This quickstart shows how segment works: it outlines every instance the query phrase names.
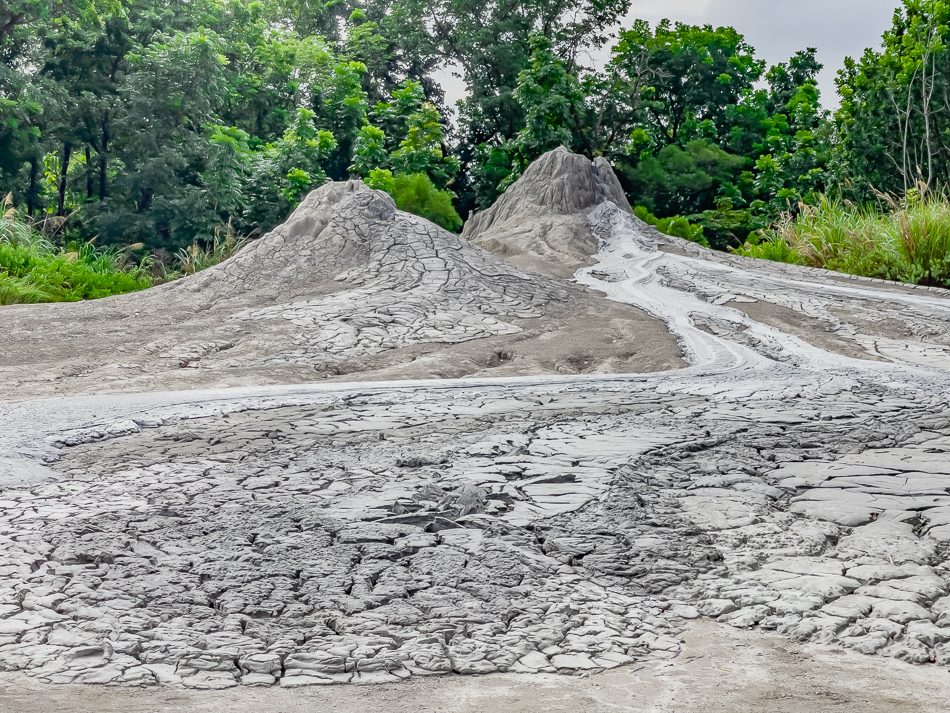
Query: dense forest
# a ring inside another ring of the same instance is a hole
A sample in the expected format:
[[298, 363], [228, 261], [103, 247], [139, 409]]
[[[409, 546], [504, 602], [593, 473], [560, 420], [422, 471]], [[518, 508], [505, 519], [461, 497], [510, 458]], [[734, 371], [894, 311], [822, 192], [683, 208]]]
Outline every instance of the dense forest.
[[[470, 211], [486, 208], [540, 154], [559, 145], [611, 161], [640, 216], [682, 237], [775, 258], [776, 227], [825, 205], [858, 216], [868, 203], [908, 208], [907, 200], [942, 189], [950, 176], [950, 6], [934, 0], [903, 0], [880, 47], [846, 63], [837, 76], [842, 106], [832, 115], [821, 106], [815, 75], [822, 69], [814, 48], [804, 48], [782, 64], [768, 67], [735, 29], [672, 23], [624, 22], [629, 0], [331, 0], [325, 3], [288, 0], [6, 0], [0, 14], [0, 194], [9, 196], [7, 215], [40, 227], [48, 249], [81, 243], [122, 248], [122, 261], [151, 260], [167, 266], [177, 251], [185, 264], [249, 240], [279, 223], [306, 193], [326, 181], [357, 177], [394, 195], [398, 205], [456, 231]], [[458, 107], [447, 107], [436, 74], [451, 66], [468, 90]], [[597, 50], [610, 58], [596, 67], [587, 59]]]

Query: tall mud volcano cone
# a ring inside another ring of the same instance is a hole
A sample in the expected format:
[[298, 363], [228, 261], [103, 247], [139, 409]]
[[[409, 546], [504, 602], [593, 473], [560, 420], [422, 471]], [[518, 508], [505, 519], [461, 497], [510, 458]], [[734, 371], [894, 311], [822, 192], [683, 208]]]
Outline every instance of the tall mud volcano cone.
[[[585, 218], [593, 207], [608, 201], [629, 209], [615, 176], [604, 161], [592, 162], [561, 149], [541, 157], [492, 209], [476, 216], [465, 232], [476, 244], [417, 216], [398, 210], [391, 197], [358, 181], [329, 183], [311, 192], [284, 223], [225, 262], [194, 275], [143, 292], [84, 303], [24, 307], [4, 314], [10, 346], [0, 349], [0, 380], [36, 389], [35, 393], [169, 389], [195, 386], [306, 382], [326, 378], [418, 378], [557, 373], [649, 371], [679, 366], [679, 351], [663, 323], [557, 278], [570, 276], [598, 250]], [[44, 324], [45, 347], [38, 351], [29, 337], [36, 324]]]
[[195, 304], [233, 324], [241, 323], [253, 331], [280, 325], [292, 335], [265, 358], [265, 363], [296, 363], [320, 366], [422, 343], [453, 344], [521, 331], [511, 320], [540, 318], [553, 305], [568, 302], [568, 291], [555, 281], [524, 271], [424, 219], [398, 210], [391, 196], [355, 181], [327, 184], [310, 193], [286, 222], [226, 262], [150, 295], [152, 302]]
[[597, 241], [591, 234], [586, 216], [594, 207], [608, 201], [629, 212], [630, 207], [618, 180], [609, 164], [602, 157], [592, 161], [561, 147], [544, 154], [532, 163], [518, 181], [514, 183], [492, 207], [473, 216], [465, 226], [462, 237], [522, 267], [557, 277], [571, 277], [578, 267], [593, 264], [591, 257], [597, 250]]
[[[281, 225], [222, 264], [168, 286], [167, 293], [190, 292], [190, 300], [230, 308], [239, 303], [256, 315], [262, 312], [291, 319], [302, 310], [312, 315], [303, 321], [360, 314], [358, 322], [378, 321], [378, 329], [389, 330], [393, 320], [377, 319], [382, 313], [410, 323], [443, 310], [468, 312], [480, 319], [483, 315], [529, 317], [536, 316], [539, 305], [567, 299], [562, 287], [518, 269], [423, 218], [398, 210], [392, 198], [383, 191], [371, 189], [359, 180], [326, 184], [311, 192]], [[348, 309], [328, 296], [345, 292]], [[458, 321], [465, 321], [460, 313], [453, 316]], [[358, 289], [359, 298], [347, 292]]]

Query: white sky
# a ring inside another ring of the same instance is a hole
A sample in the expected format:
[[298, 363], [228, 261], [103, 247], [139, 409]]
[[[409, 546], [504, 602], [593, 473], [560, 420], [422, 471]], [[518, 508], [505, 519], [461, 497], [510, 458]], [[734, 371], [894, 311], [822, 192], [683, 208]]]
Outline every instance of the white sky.
[[[637, 18], [647, 20], [653, 24], [664, 18], [691, 24], [706, 24], [735, 27], [756, 50], [756, 56], [773, 64], [785, 61], [800, 48], [817, 47], [819, 60], [826, 66], [820, 78], [823, 105], [834, 109], [839, 104], [833, 80], [845, 56], [859, 57], [866, 47], [879, 47], [882, 33], [890, 26], [893, 13], [900, 0], [665, 0], [661, 2], [634, 0], [624, 27]], [[452, 105], [465, 94], [464, 83], [451, 75], [448, 69], [437, 74], [446, 92], [447, 104]]]

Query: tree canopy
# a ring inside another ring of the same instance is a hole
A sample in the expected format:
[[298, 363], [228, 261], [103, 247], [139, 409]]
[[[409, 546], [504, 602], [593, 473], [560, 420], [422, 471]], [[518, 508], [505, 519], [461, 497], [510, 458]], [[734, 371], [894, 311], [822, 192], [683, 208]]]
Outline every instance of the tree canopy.
[[[904, 0], [880, 48], [846, 62], [837, 79], [843, 104], [833, 117], [820, 107], [816, 50], [811, 47], [770, 68], [735, 29], [670, 22], [617, 24], [629, 9], [629, 0], [335, 0], [329, 3], [282, 0], [8, 0], [0, 11], [0, 191], [31, 216], [61, 216], [59, 237], [174, 251], [196, 241], [211, 241], [223, 224], [245, 235], [256, 235], [281, 221], [308, 191], [328, 180], [363, 178], [452, 230], [470, 210], [486, 208], [538, 155], [561, 144], [590, 157], [605, 156], [615, 167], [632, 202], [657, 221], [681, 217], [684, 232], [724, 249], [824, 194], [861, 201], [945, 184], [950, 170], [950, 64], [947, 59], [949, 5], [937, 0]], [[456, 113], [446, 105], [436, 72], [447, 67], [458, 73], [468, 92]], [[586, 58], [598, 47], [609, 51], [609, 60], [595, 68]]]

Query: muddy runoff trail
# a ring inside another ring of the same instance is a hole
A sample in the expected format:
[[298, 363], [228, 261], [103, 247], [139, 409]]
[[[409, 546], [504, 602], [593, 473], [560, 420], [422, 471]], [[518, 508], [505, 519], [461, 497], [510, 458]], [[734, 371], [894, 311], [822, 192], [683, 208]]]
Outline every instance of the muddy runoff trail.
[[[652, 233], [614, 202], [602, 200], [584, 216], [601, 248], [575, 281], [665, 322], [690, 366], [652, 374], [608, 374], [278, 386], [35, 400], [0, 404], [0, 667], [43, 684], [87, 683], [208, 689], [249, 686], [293, 688], [335, 683], [384, 683], [449, 674], [586, 674], [676, 659], [697, 626], [770, 631], [785, 641], [850, 650], [914, 664], [950, 666], [950, 378], [945, 370], [950, 300], [935, 291], [890, 290], [806, 271], [717, 257]], [[909, 333], [886, 326], [898, 314]]]

